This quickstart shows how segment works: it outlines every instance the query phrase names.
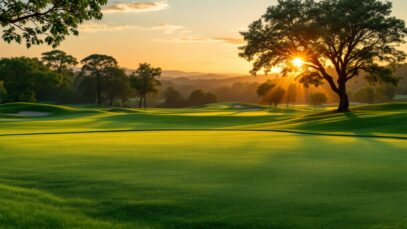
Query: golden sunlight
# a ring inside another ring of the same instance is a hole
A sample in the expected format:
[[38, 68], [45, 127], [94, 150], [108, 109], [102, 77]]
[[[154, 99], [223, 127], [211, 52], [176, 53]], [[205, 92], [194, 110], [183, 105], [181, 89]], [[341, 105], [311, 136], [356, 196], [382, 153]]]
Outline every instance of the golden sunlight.
[[292, 63], [295, 67], [300, 68], [304, 65], [304, 60], [300, 57], [296, 57], [296, 58], [292, 60]]

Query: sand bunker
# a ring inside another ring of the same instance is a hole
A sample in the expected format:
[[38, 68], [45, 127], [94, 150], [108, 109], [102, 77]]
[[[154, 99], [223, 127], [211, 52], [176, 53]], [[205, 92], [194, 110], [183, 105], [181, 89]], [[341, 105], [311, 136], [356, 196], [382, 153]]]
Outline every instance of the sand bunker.
[[13, 114], [13, 116], [26, 117], [42, 117], [50, 115], [51, 114], [46, 112], [42, 112], [26, 111], [21, 111], [15, 114]]

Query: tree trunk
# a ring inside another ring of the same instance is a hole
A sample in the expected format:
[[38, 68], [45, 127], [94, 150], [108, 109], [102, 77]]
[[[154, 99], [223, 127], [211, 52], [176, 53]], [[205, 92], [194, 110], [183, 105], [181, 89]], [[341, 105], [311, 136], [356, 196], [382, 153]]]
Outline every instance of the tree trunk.
[[115, 97], [111, 97], [110, 100], [109, 104], [111, 104], [108, 106], [112, 107], [113, 106], [114, 98]]
[[142, 107], [142, 103], [143, 99], [142, 95], [140, 95], [139, 104], [139, 106], [137, 107], [141, 108]]
[[339, 87], [339, 92], [338, 94], [340, 102], [338, 107], [337, 112], [343, 112], [341, 113], [350, 112], [349, 105], [349, 100], [346, 89], [346, 85], [345, 83], [341, 83]]
[[146, 110], [147, 106], [146, 95], [142, 96], [144, 97], [144, 107]]

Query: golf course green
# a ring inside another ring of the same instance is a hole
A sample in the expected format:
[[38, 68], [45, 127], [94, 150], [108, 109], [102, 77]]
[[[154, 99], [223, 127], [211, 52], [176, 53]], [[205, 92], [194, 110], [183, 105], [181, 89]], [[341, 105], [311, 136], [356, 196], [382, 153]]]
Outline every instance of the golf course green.
[[313, 228], [407, 228], [407, 102], [359, 106], [352, 107], [352, 113], [342, 114], [331, 112], [332, 107], [313, 108], [306, 105], [275, 110], [263, 106], [237, 103], [225, 103], [185, 109], [120, 109], [21, 103], [0, 105], [0, 228]]

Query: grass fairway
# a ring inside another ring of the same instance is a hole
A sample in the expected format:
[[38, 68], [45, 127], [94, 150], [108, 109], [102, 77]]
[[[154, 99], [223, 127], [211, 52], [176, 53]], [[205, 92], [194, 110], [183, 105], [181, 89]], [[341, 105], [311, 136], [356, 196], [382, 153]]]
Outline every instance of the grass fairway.
[[[25, 104], [0, 105], [0, 227], [11, 228], [204, 228], [212, 227], [223, 228], [407, 228], [407, 176], [406, 103], [363, 107], [356, 108], [352, 116], [326, 113], [314, 115], [312, 108], [305, 107], [269, 113], [268, 108], [223, 104], [193, 109], [175, 110], [158, 109], [152, 111], [83, 109]], [[14, 114], [23, 111], [50, 112], [46, 117], [18, 117]], [[308, 134], [284, 133], [280, 131], [312, 133]]]

